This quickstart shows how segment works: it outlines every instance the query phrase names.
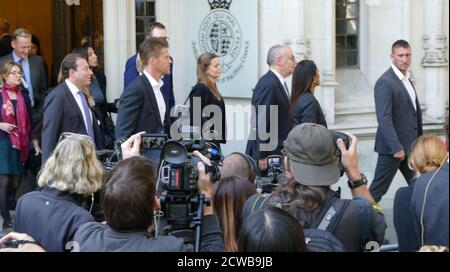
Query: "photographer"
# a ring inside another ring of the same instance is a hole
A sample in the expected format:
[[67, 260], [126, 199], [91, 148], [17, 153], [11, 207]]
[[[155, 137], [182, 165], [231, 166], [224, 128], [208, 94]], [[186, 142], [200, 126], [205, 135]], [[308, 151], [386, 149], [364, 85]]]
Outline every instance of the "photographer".
[[[153, 221], [154, 211], [159, 209], [159, 201], [156, 197], [156, 172], [151, 162], [144, 158], [138, 156], [142, 133], [138, 133], [122, 144], [122, 152], [124, 160], [119, 162], [114, 168], [102, 187], [101, 194], [101, 203], [105, 212], [106, 224], [94, 223], [88, 223], [80, 227], [74, 237], [74, 241], [79, 244], [80, 251], [89, 251], [96, 252], [100, 251], [119, 252], [129, 251], [138, 252], [176, 252], [193, 251], [193, 245], [184, 244], [184, 240], [171, 235], [165, 236], [153, 236], [152, 232], [155, 225]], [[200, 251], [223, 251], [223, 240], [217, 217], [213, 212], [213, 207], [205, 204], [202, 222], [201, 242]], [[204, 164], [199, 162], [197, 166], [199, 171], [198, 188], [206, 197], [210, 197], [213, 184], [206, 173]]]
[[[335, 208], [336, 216], [332, 215], [328, 221], [329, 227], [333, 226], [333, 230], [326, 229], [340, 241], [347, 251], [356, 251], [363, 250], [368, 241], [376, 241], [380, 244], [384, 237], [385, 225], [384, 217], [367, 189], [367, 181], [364, 175], [360, 172], [357, 153], [357, 138], [350, 134], [350, 145], [347, 151], [342, 139], [337, 140], [337, 145], [342, 155], [341, 162], [349, 179], [349, 186], [352, 192], [353, 200], [341, 200], [339, 194], [329, 187], [339, 181], [340, 177], [339, 158], [336, 157], [336, 150], [333, 137], [329, 130], [318, 124], [305, 123], [294, 128], [289, 134], [284, 144], [284, 152], [286, 156], [284, 160], [287, 180], [276, 189], [265, 203], [278, 206], [292, 214], [301, 224], [304, 229], [321, 227], [316, 222], [322, 223], [326, 219], [331, 208]], [[248, 212], [255, 203], [258, 197], [254, 196], [245, 204], [244, 215], [248, 216]]]

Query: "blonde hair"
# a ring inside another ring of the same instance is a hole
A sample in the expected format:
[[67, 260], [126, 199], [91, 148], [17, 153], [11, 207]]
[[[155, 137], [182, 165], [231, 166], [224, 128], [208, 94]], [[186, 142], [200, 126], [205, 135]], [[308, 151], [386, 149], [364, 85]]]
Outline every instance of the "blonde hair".
[[411, 169], [416, 171], [421, 174], [433, 171], [439, 168], [442, 163], [446, 158], [447, 155], [445, 143], [442, 139], [435, 135], [430, 134], [419, 137], [410, 156], [408, 165]]
[[66, 191], [70, 193], [75, 193], [83, 195], [90, 194], [97, 191], [101, 188], [103, 173], [102, 167], [96, 156], [95, 149], [88, 136], [83, 135], [73, 134], [59, 142], [52, 155], [47, 161], [43, 170], [39, 173], [38, 184], [41, 187], [49, 187], [61, 191]]
[[209, 66], [210, 66], [213, 59], [219, 58], [219, 56], [213, 53], [209, 53], [207, 52], [199, 56], [197, 63], [197, 76], [198, 82], [200, 82], [208, 86], [209, 89], [212, 93], [219, 101], [223, 99], [217, 87], [216, 82], [215, 82], [208, 76], [207, 71]]
[[422, 246], [419, 251], [420, 252], [449, 252], [449, 249], [446, 247], [442, 246], [426, 245], [427, 246]]

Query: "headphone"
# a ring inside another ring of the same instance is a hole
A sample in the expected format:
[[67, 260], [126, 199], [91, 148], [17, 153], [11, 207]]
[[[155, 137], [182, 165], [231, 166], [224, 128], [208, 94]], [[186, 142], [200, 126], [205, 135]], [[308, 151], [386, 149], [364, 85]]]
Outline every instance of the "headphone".
[[253, 183], [256, 177], [256, 169], [257, 169], [255, 160], [250, 156], [246, 154], [238, 152], [234, 152], [229, 155], [238, 155], [244, 159], [245, 162], [246, 160], [247, 165], [250, 170], [250, 179], [249, 181]]
[[448, 159], [448, 153], [447, 153], [438, 169], [437, 169], [428, 182], [424, 194], [423, 202], [420, 217], [421, 237], [421, 246], [424, 246], [425, 233], [424, 226], [424, 215], [426, 202], [428, 191], [429, 188], [433, 179], [440, 170], [441, 170], [445, 163]]

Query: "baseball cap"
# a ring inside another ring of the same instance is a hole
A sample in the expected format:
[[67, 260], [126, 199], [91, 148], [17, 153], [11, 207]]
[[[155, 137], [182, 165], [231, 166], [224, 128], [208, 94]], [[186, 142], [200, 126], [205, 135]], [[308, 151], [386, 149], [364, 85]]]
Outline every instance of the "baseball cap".
[[304, 185], [313, 186], [329, 186], [339, 181], [340, 175], [339, 160], [334, 156], [335, 152], [335, 146], [333, 136], [327, 128], [321, 125], [309, 123], [304, 123], [293, 128], [284, 142], [284, 151], [289, 160], [290, 168], [297, 182]]

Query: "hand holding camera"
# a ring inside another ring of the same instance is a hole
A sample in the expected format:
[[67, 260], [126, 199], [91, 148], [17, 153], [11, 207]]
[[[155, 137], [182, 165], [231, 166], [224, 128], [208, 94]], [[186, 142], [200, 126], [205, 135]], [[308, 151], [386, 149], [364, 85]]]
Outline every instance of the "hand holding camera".
[[206, 166], [211, 166], [211, 164], [210, 160], [198, 151], [197, 150], [193, 152], [194, 156], [198, 157], [201, 161], [197, 163], [198, 179], [198, 189], [206, 196], [204, 197], [210, 198], [212, 193], [212, 189], [214, 184], [214, 181], [212, 181], [210, 176], [206, 171]]
[[361, 179], [361, 174], [359, 166], [357, 148], [357, 139], [353, 134], [348, 133], [347, 135], [349, 139], [349, 145], [348, 150], [344, 141], [341, 137], [337, 141], [337, 145], [340, 151], [341, 155], [341, 163], [344, 168], [347, 175], [350, 180], [357, 180]]
[[132, 136], [124, 142], [121, 145], [122, 154], [122, 158], [125, 159], [135, 156], [139, 156], [140, 154], [140, 148], [141, 144], [142, 136], [146, 132], [141, 132]]

